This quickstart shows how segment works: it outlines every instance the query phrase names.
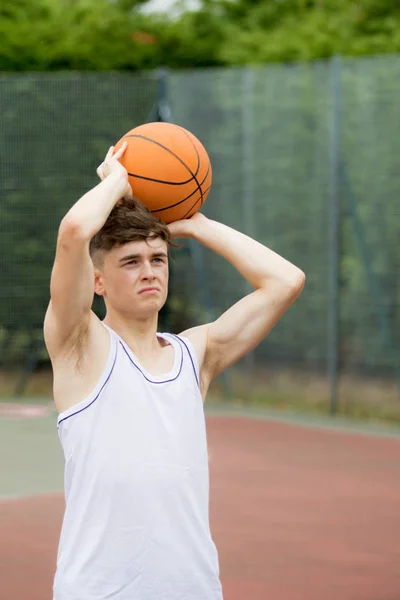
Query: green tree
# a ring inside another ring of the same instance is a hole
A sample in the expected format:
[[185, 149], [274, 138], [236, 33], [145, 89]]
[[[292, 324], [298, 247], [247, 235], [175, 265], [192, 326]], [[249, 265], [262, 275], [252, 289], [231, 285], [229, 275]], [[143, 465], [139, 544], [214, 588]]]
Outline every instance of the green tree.
[[0, 58], [0, 71], [51, 70], [142, 70], [164, 65], [174, 68], [308, 60], [329, 57], [336, 54], [357, 55], [400, 52], [400, 4], [394, 0], [205, 0], [197, 11], [186, 11], [177, 18], [169, 15], [147, 14], [140, 10], [147, 0], [15, 0], [4, 0], [0, 7], [0, 36], [2, 43]]

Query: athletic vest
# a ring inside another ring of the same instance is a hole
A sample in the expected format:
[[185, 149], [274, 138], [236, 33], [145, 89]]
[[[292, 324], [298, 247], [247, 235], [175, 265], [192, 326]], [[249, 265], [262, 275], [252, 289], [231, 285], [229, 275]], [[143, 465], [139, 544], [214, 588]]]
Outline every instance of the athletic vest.
[[205, 419], [200, 391], [198, 366], [194, 350], [188, 339], [170, 334], [157, 334], [174, 346], [174, 366], [168, 374], [155, 376], [146, 372], [128, 346], [114, 331], [107, 327], [111, 342], [110, 351], [104, 371], [90, 396], [59, 415], [57, 424], [59, 437], [65, 455], [65, 491], [66, 507], [60, 539], [54, 585], [54, 600], [222, 600], [217, 551], [211, 537], [209, 525], [209, 479]]

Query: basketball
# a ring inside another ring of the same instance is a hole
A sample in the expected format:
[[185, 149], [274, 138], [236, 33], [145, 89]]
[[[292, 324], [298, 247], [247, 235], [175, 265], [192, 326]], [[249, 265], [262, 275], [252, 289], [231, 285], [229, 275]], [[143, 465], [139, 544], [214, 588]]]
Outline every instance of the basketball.
[[204, 147], [194, 135], [178, 125], [160, 122], [155, 122], [139, 126], [126, 133], [116, 144], [115, 151], [119, 149], [124, 141], [129, 144], [120, 162], [127, 169], [133, 196], [145, 204], [155, 216], [167, 223], [190, 217], [202, 207], [208, 195], [212, 181], [212, 170], [210, 160]]

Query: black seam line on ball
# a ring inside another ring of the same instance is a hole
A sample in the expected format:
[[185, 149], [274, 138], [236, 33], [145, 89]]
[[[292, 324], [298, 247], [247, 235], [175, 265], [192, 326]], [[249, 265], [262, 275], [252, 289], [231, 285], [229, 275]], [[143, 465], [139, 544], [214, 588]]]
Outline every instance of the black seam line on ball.
[[[198, 198], [194, 204], [192, 206], [185, 214], [182, 218], [181, 216], [180, 219], [185, 219], [187, 216], [193, 209], [199, 201], [202, 198]], [[205, 195], [209, 190], [211, 187], [210, 185], [204, 192]]]
[[[134, 134], [136, 135], [130, 135], [124, 136], [123, 140], [124, 139], [129, 137], [134, 138], [140, 138], [155, 144], [162, 148], [176, 158], [186, 169], [190, 173], [192, 177], [186, 181], [180, 182], [173, 182], [155, 179], [128, 172], [128, 175], [132, 177], [164, 184], [169, 185], [183, 185], [195, 179], [198, 186], [198, 183], [196, 178], [198, 170], [194, 174], [192, 171], [184, 161], [176, 154], [168, 148], [159, 142], [145, 136]], [[199, 164], [198, 167], [199, 170]]]
[[198, 175], [200, 168], [200, 156], [197, 149], [192, 140], [185, 129], [177, 125], [175, 126], [182, 131], [189, 140], [193, 147], [195, 151], [197, 158], [197, 165], [196, 170], [194, 174], [196, 176]]
[[201, 207], [203, 203], [204, 202], [203, 197], [203, 192], [199, 183], [197, 179], [197, 177], [200, 167], [200, 157], [196, 147], [193, 142], [191, 138], [186, 130], [179, 126], [177, 126], [185, 135], [188, 139], [192, 145], [195, 151], [198, 158], [198, 163], [196, 172], [193, 176], [195, 180], [199, 190], [201, 197]]
[[[196, 188], [193, 192], [186, 197], [179, 201], [171, 205], [158, 209], [156, 209], [151, 211], [152, 213], [156, 213], [164, 211], [177, 206], [181, 204], [193, 196], [198, 190], [198, 188]], [[203, 185], [207, 178], [210, 172], [210, 165], [205, 176], [203, 180], [199, 185]]]
[[143, 176], [128, 172], [128, 176], [135, 178], [149, 181], [166, 185], [178, 186], [187, 184], [196, 179], [193, 177], [185, 181], [179, 182], [173, 182], [161, 180]]

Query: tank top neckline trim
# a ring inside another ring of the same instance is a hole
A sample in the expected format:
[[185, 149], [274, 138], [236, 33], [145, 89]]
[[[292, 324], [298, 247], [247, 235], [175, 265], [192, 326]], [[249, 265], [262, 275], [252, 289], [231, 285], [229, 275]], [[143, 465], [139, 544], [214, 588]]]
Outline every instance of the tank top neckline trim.
[[114, 369], [117, 358], [119, 347], [123, 349], [130, 361], [138, 370], [145, 379], [151, 383], [156, 384], [168, 383], [177, 379], [182, 371], [183, 363], [183, 350], [181, 345], [177, 340], [179, 337], [172, 334], [160, 333], [156, 335], [165, 339], [173, 346], [175, 355], [173, 368], [169, 373], [158, 376], [150, 375], [143, 369], [131, 350], [114, 330], [102, 323], [109, 333], [110, 337], [110, 349], [104, 370], [92, 392], [87, 396], [76, 404], [60, 413], [57, 419], [57, 430], [61, 423], [90, 407], [99, 397], [101, 393], [111, 376]]
[[151, 374], [146, 370], [128, 345], [119, 334], [103, 322], [102, 323], [104, 326], [117, 340], [128, 358], [132, 364], [142, 375], [149, 383], [158, 384], [168, 383], [177, 379], [182, 371], [183, 363], [183, 350], [181, 344], [176, 340], [175, 336], [169, 334], [156, 332], [157, 337], [165, 340], [171, 345], [174, 351], [174, 362], [172, 368], [168, 372], [157, 375]]

